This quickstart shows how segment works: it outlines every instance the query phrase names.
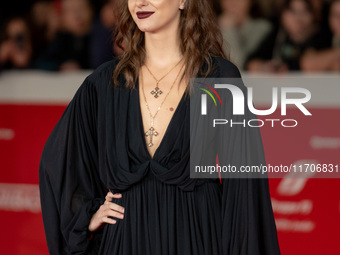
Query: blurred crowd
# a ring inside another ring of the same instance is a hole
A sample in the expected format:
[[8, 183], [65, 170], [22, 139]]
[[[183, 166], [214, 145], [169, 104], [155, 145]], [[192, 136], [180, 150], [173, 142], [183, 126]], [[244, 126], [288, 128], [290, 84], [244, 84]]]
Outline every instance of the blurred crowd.
[[[340, 72], [340, 0], [211, 0], [224, 40], [224, 50], [231, 60], [242, 70], [253, 72], [260, 72], [281, 73], [291, 71], [327, 71]], [[122, 53], [121, 49], [113, 45], [116, 21], [113, 13], [115, 0], [12, 0], [0, 2], [0, 70], [13, 69], [36, 69], [54, 71], [63, 71], [85, 69], [92, 69]]]
[[102, 1], [78, 0], [12, 0], [0, 2], [4, 5], [0, 7], [1, 16], [0, 53], [1, 69], [24, 68], [37, 69], [55, 71], [60, 71], [86, 69], [92, 69], [109, 60], [116, 54], [120, 53], [118, 49], [113, 49], [113, 34], [115, 23], [113, 12], [113, 0]]

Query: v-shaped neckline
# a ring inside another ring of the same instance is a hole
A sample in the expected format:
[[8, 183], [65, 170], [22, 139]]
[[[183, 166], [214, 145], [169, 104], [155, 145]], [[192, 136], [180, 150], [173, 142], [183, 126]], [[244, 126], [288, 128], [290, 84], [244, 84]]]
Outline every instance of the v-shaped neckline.
[[137, 99], [138, 115], [139, 121], [138, 119], [139, 124], [138, 128], [143, 137], [143, 147], [149, 159], [150, 160], [155, 159], [160, 148], [163, 144], [168, 134], [175, 117], [179, 110], [182, 105], [185, 96], [185, 92], [183, 93], [181, 98], [169, 122], [163, 137], [160, 142], [152, 157], [148, 150], [145, 138], [143, 119], [141, 110], [140, 99], [139, 79], [139, 77], [138, 76], [136, 84], [137, 94]]

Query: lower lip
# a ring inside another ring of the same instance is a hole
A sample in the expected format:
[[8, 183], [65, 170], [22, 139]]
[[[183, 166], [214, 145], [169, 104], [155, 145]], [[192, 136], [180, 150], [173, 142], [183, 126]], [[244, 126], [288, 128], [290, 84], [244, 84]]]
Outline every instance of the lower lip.
[[143, 13], [137, 14], [137, 17], [140, 19], [144, 19], [150, 17], [153, 13], [154, 12], [150, 13]]

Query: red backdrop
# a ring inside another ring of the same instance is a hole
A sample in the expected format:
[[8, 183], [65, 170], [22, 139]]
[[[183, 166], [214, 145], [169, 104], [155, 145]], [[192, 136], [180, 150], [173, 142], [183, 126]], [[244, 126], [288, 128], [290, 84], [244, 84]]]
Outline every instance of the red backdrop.
[[[48, 136], [67, 105], [42, 105], [0, 104], [0, 215], [2, 230], [0, 234], [2, 254], [20, 255], [25, 254], [49, 254], [46, 247], [39, 203], [38, 180], [38, 168], [41, 152]], [[340, 179], [270, 179], [270, 189], [282, 255], [299, 255], [303, 254], [316, 255], [329, 255], [340, 254], [340, 249], [338, 244], [339, 236], [340, 197], [339, 189]], [[317, 163], [331, 163], [340, 165], [340, 144], [335, 137], [339, 137], [340, 123], [339, 118], [330, 124], [332, 117], [336, 116], [340, 117], [340, 109], [321, 109], [313, 108], [311, 117], [304, 117], [299, 110], [289, 110], [289, 118], [296, 118], [300, 124], [294, 128], [284, 128], [278, 125], [274, 128], [267, 125], [261, 128], [268, 164], [276, 165], [302, 162]], [[281, 118], [273, 114], [272, 118]]]

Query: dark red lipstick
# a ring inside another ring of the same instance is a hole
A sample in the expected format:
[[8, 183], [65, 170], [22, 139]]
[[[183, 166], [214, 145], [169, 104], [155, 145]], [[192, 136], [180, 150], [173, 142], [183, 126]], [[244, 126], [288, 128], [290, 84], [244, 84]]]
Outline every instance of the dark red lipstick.
[[155, 12], [138, 12], [136, 13], [138, 18], [140, 19], [144, 19], [147, 18], [153, 14]]

